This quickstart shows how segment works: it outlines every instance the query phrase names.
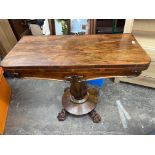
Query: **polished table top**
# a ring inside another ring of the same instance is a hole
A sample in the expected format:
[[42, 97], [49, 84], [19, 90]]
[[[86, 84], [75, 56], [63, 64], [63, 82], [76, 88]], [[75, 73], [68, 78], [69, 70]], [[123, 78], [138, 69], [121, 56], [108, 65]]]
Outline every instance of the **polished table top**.
[[24, 36], [15, 46], [4, 59], [1, 63], [4, 68], [12, 73], [18, 73], [19, 77], [37, 77], [46, 78], [61, 79], [65, 79], [64, 77], [68, 75], [82, 75], [86, 79], [101, 77], [108, 77], [138, 75], [149, 66], [150, 60], [149, 56], [145, 52], [137, 42], [132, 34], [108, 34], [104, 35], [85, 35], [79, 36], [75, 35], [57, 36]]

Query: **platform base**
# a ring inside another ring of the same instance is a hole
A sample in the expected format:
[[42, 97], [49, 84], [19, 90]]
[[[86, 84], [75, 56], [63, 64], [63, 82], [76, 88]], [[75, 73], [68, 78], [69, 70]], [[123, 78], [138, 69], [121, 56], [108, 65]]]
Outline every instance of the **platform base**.
[[88, 99], [81, 103], [78, 102], [77, 104], [76, 102], [72, 100], [72, 97], [70, 93], [70, 88], [66, 88], [64, 92], [64, 94], [62, 98], [62, 102], [63, 108], [61, 112], [59, 113], [57, 117], [59, 121], [64, 121], [66, 119], [67, 113], [72, 114], [77, 116], [86, 115], [84, 114], [89, 114], [90, 117], [94, 123], [99, 123], [101, 120], [101, 118], [99, 114], [94, 110], [96, 106], [97, 102], [98, 90], [94, 88], [89, 88], [87, 89], [88, 93]]
[[78, 116], [89, 114], [89, 115], [95, 124], [101, 121], [101, 117], [94, 110], [97, 104], [97, 99], [99, 92], [97, 89], [89, 87], [87, 87], [86, 83], [83, 79], [83, 76], [75, 75], [70, 75], [72, 76], [67, 76], [64, 78], [68, 81], [70, 81], [70, 87], [66, 88], [62, 97], [62, 102], [63, 110], [59, 113], [57, 117], [59, 121], [64, 121], [66, 118], [66, 114], [69, 113]]
[[89, 97], [88, 98], [85, 102], [81, 103], [77, 103], [72, 101], [71, 98], [70, 89], [66, 89], [62, 98], [62, 104], [65, 110], [71, 114], [76, 115], [82, 115], [87, 114], [93, 110], [94, 109], [95, 109], [97, 102], [98, 91], [96, 89], [92, 88], [88, 88], [88, 93]]

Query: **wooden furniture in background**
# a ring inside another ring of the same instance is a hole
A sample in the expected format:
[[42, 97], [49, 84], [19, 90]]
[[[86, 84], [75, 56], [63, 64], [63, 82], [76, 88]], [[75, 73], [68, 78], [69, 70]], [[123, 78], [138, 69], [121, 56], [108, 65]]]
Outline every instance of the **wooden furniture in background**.
[[70, 81], [72, 87], [65, 89], [62, 99], [62, 103], [64, 108], [60, 114], [59, 112], [58, 119], [63, 121], [66, 117], [66, 111], [72, 114], [77, 115], [81, 115], [89, 113], [92, 120], [96, 123], [101, 120], [100, 116], [94, 111], [97, 103], [97, 92], [93, 89], [89, 89], [84, 81], [88, 79], [92, 79], [102, 77], [129, 76], [138, 76], [143, 70], [147, 69], [150, 62], [150, 58], [145, 52], [139, 45], [135, 39], [132, 34], [110, 34], [106, 35], [84, 35], [48, 36], [26, 36], [21, 39], [18, 43], [9, 53], [3, 60], [1, 64], [9, 73], [18, 78], [25, 77], [32, 77], [47, 78]]
[[1, 58], [5, 56], [7, 51], [6, 50], [3, 46], [1, 42], [0, 43], [0, 61], [1, 59]]
[[126, 19], [124, 27], [124, 33], [132, 33], [133, 23], [134, 23], [134, 19]]
[[27, 21], [29, 20], [26, 19], [10, 19], [8, 20], [13, 31], [15, 35], [17, 40], [20, 40], [22, 36], [26, 35], [31, 34], [29, 28]]
[[1, 51], [0, 55], [4, 57], [13, 47], [17, 42], [17, 40], [13, 32], [8, 20], [4, 19], [0, 19], [0, 53]]
[[96, 19], [89, 19], [89, 34], [96, 34]]
[[124, 26], [125, 22], [125, 19], [96, 19], [96, 32], [94, 33], [99, 34], [110, 34], [119, 33], [123, 33]]
[[138, 19], [134, 20], [127, 20], [125, 26], [124, 33], [132, 32], [137, 40], [138, 42], [147, 53], [150, 57], [151, 58], [151, 62], [149, 67], [147, 70], [143, 71], [141, 75], [139, 77], [133, 78], [124, 78], [126, 77], [115, 78], [115, 82], [121, 82], [119, 81], [126, 82], [141, 85], [150, 87], [155, 88], [155, 36], [155, 20], [143, 20]]
[[51, 33], [51, 35], [55, 35], [56, 34], [55, 29], [55, 23], [54, 19], [48, 19], [50, 31]]

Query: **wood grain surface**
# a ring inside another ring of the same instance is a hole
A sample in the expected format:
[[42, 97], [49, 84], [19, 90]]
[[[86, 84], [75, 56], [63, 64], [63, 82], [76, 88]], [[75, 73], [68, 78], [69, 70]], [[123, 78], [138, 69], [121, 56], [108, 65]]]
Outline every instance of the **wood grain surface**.
[[90, 35], [76, 36], [72, 35], [60, 36], [26, 36], [21, 39], [9, 53], [4, 59], [1, 64], [4, 68], [12, 73], [16, 72], [21, 77], [39, 77], [44, 78], [65, 79], [64, 77], [68, 75], [82, 75], [85, 79], [101, 77], [106, 77], [138, 75], [149, 66], [150, 60], [149, 56], [145, 52], [140, 46], [132, 34], [108, 34], [104, 35]]

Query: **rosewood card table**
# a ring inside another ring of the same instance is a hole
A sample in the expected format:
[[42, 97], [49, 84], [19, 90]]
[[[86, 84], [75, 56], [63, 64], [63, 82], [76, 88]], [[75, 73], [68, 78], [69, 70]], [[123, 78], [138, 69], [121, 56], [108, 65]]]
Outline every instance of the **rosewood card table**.
[[94, 122], [98, 123], [101, 119], [100, 115], [94, 110], [96, 106], [97, 102], [97, 90], [86, 86], [85, 80], [99, 78], [104, 77], [129, 76], [136, 76], [140, 75], [142, 71], [148, 68], [150, 62], [150, 58], [140, 46], [132, 34], [108, 34], [106, 35], [87, 35], [79, 36], [75, 35], [57, 36], [26, 36], [21, 39], [2, 61], [1, 64], [5, 70], [15, 77], [19, 78], [26, 77], [49, 78], [59, 80], [65, 80], [70, 81], [70, 88], [66, 88], [62, 97], [62, 101], [63, 109], [58, 115], [58, 120], [62, 121], [66, 119], [66, 114], [68, 113], [76, 115], [80, 115], [89, 114], [93, 121]]

